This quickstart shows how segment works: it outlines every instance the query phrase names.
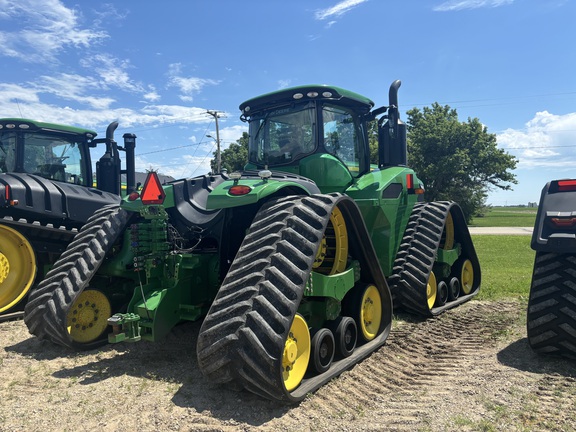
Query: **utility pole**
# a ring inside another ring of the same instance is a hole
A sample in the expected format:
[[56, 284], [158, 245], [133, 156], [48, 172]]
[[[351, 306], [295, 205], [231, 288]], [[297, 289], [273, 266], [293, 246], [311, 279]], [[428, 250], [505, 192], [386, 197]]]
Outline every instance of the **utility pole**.
[[216, 132], [217, 154], [217, 173], [221, 173], [221, 155], [220, 146], [219, 129], [218, 120], [219, 116], [219, 112], [215, 110], [211, 111], [212, 110], [207, 110], [207, 114], [213, 116], [215, 120]]

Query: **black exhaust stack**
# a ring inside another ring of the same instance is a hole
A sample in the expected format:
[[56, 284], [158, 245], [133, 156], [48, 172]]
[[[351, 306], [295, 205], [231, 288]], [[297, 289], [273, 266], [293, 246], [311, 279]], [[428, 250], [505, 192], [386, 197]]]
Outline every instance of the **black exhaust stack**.
[[[108, 126], [106, 132], [106, 138], [93, 140], [90, 147], [94, 147], [98, 144], [103, 143], [106, 145], [106, 151], [96, 164], [96, 174], [97, 188], [117, 195], [121, 195], [121, 186], [122, 174], [126, 175], [126, 188], [128, 194], [136, 190], [135, 173], [135, 155], [136, 135], [127, 133], [123, 135], [124, 141], [124, 147], [118, 146], [114, 138], [114, 132], [118, 126], [118, 122], [114, 121]], [[122, 171], [119, 151], [124, 151], [126, 154], [126, 169]]]
[[384, 116], [379, 120], [378, 125], [379, 161], [379, 167], [398, 166], [407, 166], [407, 136], [406, 125], [399, 119], [398, 100], [398, 90], [401, 85], [401, 80], [395, 80], [391, 85], [389, 91], [389, 101], [388, 114]]
[[111, 122], [106, 131], [106, 138], [103, 140], [94, 140], [99, 143], [104, 142], [106, 146], [106, 150], [104, 154], [96, 164], [96, 172], [97, 188], [120, 196], [120, 161], [117, 144], [114, 140], [114, 132], [118, 126], [118, 122]]

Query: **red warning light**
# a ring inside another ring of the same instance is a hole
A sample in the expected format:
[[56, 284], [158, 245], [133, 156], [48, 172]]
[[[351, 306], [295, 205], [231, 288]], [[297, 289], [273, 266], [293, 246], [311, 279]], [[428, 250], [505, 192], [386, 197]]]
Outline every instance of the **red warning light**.
[[410, 190], [414, 189], [414, 175], [412, 174], [407, 174], [406, 177], [406, 186], [408, 190]]
[[144, 184], [141, 194], [141, 199], [142, 203], [146, 205], [155, 204], [162, 204], [166, 196], [164, 190], [161, 185], [160, 181], [156, 172], [150, 172], [147, 177]]
[[231, 195], [235, 196], [239, 196], [248, 194], [252, 190], [249, 186], [243, 185], [235, 185], [231, 187], [230, 188], [228, 193]]
[[556, 183], [558, 183], [558, 191], [561, 192], [576, 191], [576, 180], [560, 180]]

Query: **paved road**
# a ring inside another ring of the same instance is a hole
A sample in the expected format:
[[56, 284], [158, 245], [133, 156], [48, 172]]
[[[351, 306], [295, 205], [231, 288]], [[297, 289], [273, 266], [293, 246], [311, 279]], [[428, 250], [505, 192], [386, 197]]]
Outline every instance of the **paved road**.
[[532, 235], [533, 227], [469, 227], [470, 234], [495, 235]]

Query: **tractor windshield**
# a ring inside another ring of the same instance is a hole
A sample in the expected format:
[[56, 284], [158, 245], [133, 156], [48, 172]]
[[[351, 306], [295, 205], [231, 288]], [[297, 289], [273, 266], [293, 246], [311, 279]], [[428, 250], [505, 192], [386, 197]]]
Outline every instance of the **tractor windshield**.
[[276, 165], [289, 164], [315, 151], [316, 147], [315, 137], [316, 133], [315, 108], [313, 103], [304, 103], [282, 108], [253, 116], [250, 121], [249, 161], [261, 165]]
[[85, 168], [84, 156], [81, 144], [71, 137], [48, 134], [29, 132], [3, 131], [0, 135], [0, 172], [21, 172], [33, 174], [49, 179], [65, 182], [86, 185], [90, 185]]

